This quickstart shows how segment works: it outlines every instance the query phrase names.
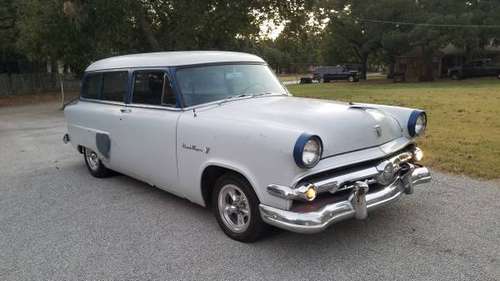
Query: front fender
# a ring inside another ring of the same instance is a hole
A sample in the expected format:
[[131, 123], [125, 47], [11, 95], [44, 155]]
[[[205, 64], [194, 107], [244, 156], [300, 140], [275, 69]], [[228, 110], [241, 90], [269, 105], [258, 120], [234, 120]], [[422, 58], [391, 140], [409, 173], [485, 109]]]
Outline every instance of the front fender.
[[178, 158], [179, 184], [186, 198], [201, 205], [205, 205], [201, 186], [203, 171], [210, 166], [216, 166], [232, 170], [244, 176], [252, 186], [261, 203], [285, 209], [289, 208], [291, 201], [270, 195], [267, 191], [267, 186], [271, 184], [290, 184], [299, 169], [294, 162], [292, 152], [298, 133], [285, 128], [269, 127], [265, 125], [257, 125], [249, 122], [236, 124], [232, 119], [212, 118], [205, 118], [201, 112], [195, 117], [189, 113], [185, 113], [178, 126], [177, 152]]
[[403, 107], [372, 104], [363, 104], [363, 106], [367, 106], [379, 109], [380, 110], [391, 116], [398, 122], [405, 137], [409, 139], [415, 138], [411, 136], [409, 131], [408, 128], [408, 124], [410, 117], [414, 111], [422, 111], [418, 109], [416, 109]]

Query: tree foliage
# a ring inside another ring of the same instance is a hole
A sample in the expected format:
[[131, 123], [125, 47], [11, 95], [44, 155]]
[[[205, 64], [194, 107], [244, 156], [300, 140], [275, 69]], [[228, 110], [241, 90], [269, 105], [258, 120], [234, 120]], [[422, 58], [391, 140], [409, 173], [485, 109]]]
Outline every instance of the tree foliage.
[[[120, 54], [151, 51], [209, 49], [249, 51], [264, 56], [277, 71], [304, 71], [308, 65], [350, 63], [360, 63], [365, 73], [369, 61], [377, 60], [389, 65], [393, 64], [396, 57], [416, 49], [425, 55], [427, 65], [434, 53], [450, 43], [465, 50], [468, 57], [480, 56], [488, 45], [498, 42], [500, 28], [484, 28], [480, 26], [500, 24], [500, 4], [498, 0], [379, 0], [375, 1], [357, 0], [202, 0], [1, 0], [0, 11], [0, 50], [3, 58], [21, 54], [34, 61], [62, 61], [76, 71], [81, 72], [87, 64], [101, 58]], [[263, 22], [272, 22], [283, 27], [281, 34], [274, 39], [260, 37]]]

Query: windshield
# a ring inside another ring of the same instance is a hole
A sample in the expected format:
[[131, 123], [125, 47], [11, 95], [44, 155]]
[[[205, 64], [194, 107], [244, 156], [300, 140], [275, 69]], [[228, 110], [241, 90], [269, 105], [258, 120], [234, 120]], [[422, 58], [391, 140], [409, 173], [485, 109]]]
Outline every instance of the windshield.
[[237, 64], [239, 65], [222, 65], [206, 66], [182, 68], [176, 71], [176, 76], [177, 84], [183, 97], [184, 101], [186, 107], [235, 97], [256, 95], [269, 94], [269, 93], [286, 94], [286, 91], [268, 67], [265, 65]]

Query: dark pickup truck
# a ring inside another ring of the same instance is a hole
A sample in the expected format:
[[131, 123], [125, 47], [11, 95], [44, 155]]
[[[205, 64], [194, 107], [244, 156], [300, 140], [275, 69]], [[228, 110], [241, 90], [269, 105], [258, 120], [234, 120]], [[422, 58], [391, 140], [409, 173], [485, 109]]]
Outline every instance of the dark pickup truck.
[[481, 59], [477, 60], [471, 61], [461, 66], [453, 67], [448, 70], [448, 76], [454, 80], [457, 80], [467, 78], [475, 77], [494, 76], [500, 78], [500, 65], [494, 65], [490, 59]]
[[358, 82], [359, 80], [358, 71], [350, 68], [345, 65], [341, 65], [337, 66], [328, 66], [318, 67], [314, 70], [313, 75], [313, 80], [316, 80], [320, 82], [325, 82], [325, 83], [336, 80], [347, 80], [351, 82]]

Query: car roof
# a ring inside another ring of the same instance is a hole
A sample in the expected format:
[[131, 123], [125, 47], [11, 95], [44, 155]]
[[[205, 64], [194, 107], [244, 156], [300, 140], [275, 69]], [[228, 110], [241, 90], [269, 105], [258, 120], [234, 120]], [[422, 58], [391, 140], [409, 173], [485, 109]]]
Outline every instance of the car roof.
[[110, 69], [144, 67], [160, 67], [177, 66], [203, 64], [218, 63], [250, 62], [259, 63], [265, 63], [265, 61], [259, 57], [255, 55], [240, 52], [218, 51], [174, 51], [170, 52], [163, 52], [145, 53], [117, 56], [104, 59], [95, 62], [88, 66], [86, 72]]

